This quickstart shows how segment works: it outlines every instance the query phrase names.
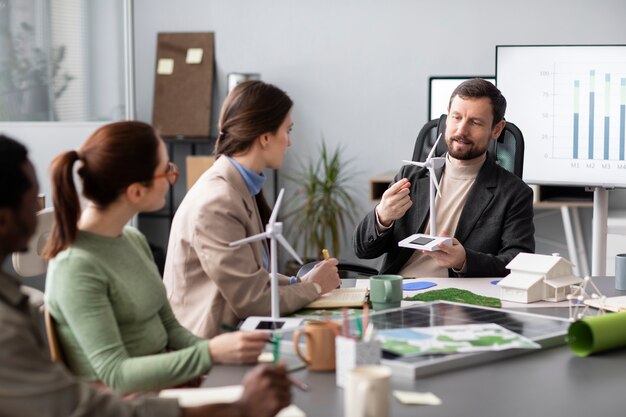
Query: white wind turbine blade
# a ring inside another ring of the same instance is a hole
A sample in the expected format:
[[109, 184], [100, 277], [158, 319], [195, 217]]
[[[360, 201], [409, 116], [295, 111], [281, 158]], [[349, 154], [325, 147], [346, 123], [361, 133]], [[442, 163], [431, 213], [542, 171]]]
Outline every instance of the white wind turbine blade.
[[284, 188], [281, 188], [273, 210], [270, 218], [268, 224], [272, 225], [275, 223], [279, 211], [283, 196], [284, 192]]
[[430, 167], [428, 168], [430, 175], [430, 179], [437, 191], [437, 196], [438, 194], [440, 198], [441, 197], [441, 193], [439, 187], [438, 182], [436, 177], [434, 168]]
[[405, 163], [422, 167], [426, 166], [424, 162], [420, 162], [407, 160], [403, 160]]
[[229, 246], [233, 247], [234, 246], [238, 246], [247, 243], [264, 239], [267, 239], [271, 237], [269, 233], [266, 232], [245, 238], [229, 243]]
[[436, 141], [430, 151], [426, 160], [428, 161], [428, 160], [432, 158], [437, 147], [439, 140], [441, 139], [442, 133], [440, 133]]
[[282, 235], [283, 234], [278, 234], [274, 236], [288, 252], [302, 265], [303, 263], [302, 259], [300, 258], [296, 252]]

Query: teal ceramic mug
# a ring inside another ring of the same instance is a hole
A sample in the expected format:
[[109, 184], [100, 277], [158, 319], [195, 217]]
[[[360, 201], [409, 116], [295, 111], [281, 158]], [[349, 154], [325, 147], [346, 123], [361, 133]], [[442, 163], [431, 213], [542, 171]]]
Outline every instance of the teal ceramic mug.
[[374, 310], [381, 310], [400, 307], [403, 294], [402, 282], [403, 277], [399, 275], [377, 275], [370, 277], [370, 300]]

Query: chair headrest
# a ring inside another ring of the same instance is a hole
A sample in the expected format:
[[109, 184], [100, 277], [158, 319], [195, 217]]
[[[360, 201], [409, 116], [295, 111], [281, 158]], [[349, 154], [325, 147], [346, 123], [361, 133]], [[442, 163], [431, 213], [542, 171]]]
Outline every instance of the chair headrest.
[[44, 274], [47, 269], [47, 262], [41, 255], [49, 237], [51, 231], [54, 218], [54, 209], [52, 207], [41, 210], [37, 214], [38, 225], [35, 232], [28, 243], [28, 248], [26, 252], [17, 252], [13, 253], [12, 260], [13, 266], [17, 274], [23, 277], [30, 277]]

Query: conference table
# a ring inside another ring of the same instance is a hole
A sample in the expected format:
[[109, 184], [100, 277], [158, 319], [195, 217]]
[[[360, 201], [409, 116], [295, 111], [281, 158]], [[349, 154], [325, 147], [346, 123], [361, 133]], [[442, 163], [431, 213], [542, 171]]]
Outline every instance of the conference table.
[[[626, 416], [626, 348], [581, 358], [576, 357], [566, 345], [545, 349], [416, 379], [392, 376], [390, 389], [434, 393], [443, 401], [439, 406], [403, 405], [395, 397], [390, 397], [390, 416], [447, 416], [584, 416], [588, 415], [605, 416]], [[309, 385], [311, 390], [304, 392], [293, 388], [293, 403], [305, 411], [308, 417], [344, 416], [343, 389], [336, 387], [334, 373], [310, 372], [304, 369], [291, 374]], [[218, 365], [213, 368], [203, 386], [235, 385], [240, 383], [249, 366], [228, 366]], [[614, 290], [614, 277], [597, 277], [592, 280], [606, 296], [626, 295], [626, 291]], [[568, 317], [568, 309], [562, 307], [517, 308], [528, 313]], [[288, 364], [297, 361], [295, 357], [283, 355]]]

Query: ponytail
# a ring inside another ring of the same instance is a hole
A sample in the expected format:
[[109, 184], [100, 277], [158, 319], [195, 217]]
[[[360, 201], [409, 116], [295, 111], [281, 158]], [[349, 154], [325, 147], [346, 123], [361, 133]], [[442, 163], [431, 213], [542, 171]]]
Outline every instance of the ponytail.
[[82, 183], [82, 195], [100, 208], [105, 208], [117, 200], [128, 186], [136, 181], [151, 186], [155, 170], [159, 163], [159, 147], [162, 141], [153, 128], [146, 123], [135, 121], [122, 121], [105, 125], [97, 129], [77, 151], [63, 153], [53, 160], [51, 167], [52, 193], [55, 210], [55, 221], [43, 255], [47, 259], [51, 259], [76, 241], [80, 213], [80, 205], [73, 175], [75, 162], [80, 160], [81, 164], [77, 171]]
[[53, 161], [51, 165], [51, 174], [53, 205], [54, 205], [54, 222], [51, 233], [43, 252], [43, 257], [49, 260], [65, 249], [69, 247], [76, 239], [78, 228], [77, 224], [80, 216], [80, 204], [73, 176], [73, 169], [75, 162], [79, 160], [79, 154], [75, 151], [70, 151], [57, 156]]

